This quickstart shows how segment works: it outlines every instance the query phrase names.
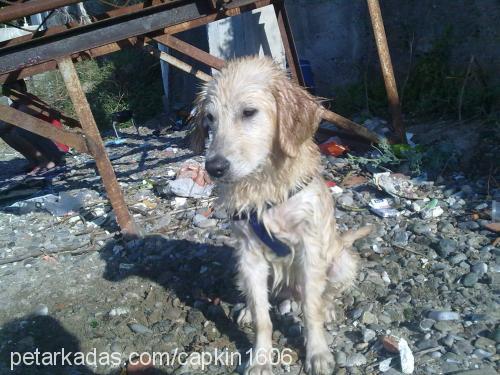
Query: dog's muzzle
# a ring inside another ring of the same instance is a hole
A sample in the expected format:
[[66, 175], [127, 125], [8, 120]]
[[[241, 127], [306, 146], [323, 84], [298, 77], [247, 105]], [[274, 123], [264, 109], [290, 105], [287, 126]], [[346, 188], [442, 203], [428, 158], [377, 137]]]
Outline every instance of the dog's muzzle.
[[226, 174], [230, 167], [230, 163], [224, 156], [217, 155], [205, 161], [205, 168], [210, 176], [217, 178], [223, 177]]

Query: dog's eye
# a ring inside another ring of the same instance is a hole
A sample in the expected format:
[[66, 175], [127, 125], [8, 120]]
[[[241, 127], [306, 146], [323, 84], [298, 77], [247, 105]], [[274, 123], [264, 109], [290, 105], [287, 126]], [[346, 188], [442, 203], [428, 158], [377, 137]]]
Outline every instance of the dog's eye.
[[243, 118], [248, 118], [252, 117], [257, 113], [257, 109], [253, 108], [248, 108], [243, 110]]
[[206, 116], [206, 118], [209, 122], [213, 122], [214, 120], [214, 116], [210, 113], [209, 112]]

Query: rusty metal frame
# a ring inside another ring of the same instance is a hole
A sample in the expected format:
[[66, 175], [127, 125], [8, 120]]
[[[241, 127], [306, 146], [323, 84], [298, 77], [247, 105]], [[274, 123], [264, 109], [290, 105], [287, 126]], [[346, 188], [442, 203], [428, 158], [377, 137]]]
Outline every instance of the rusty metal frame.
[[399, 96], [395, 77], [390, 54], [386, 35], [381, 11], [379, 1], [377, 0], [367, 0], [368, 7], [373, 30], [383, 76], [391, 114], [393, 121], [393, 127], [401, 143], [406, 143], [406, 139]]
[[[44, 121], [9, 107], [0, 107], [0, 119], [9, 123], [70, 146], [78, 151], [88, 153], [93, 156], [122, 231], [132, 235], [139, 235], [140, 231], [129, 212], [91, 111], [77, 75], [74, 62], [107, 54], [130, 46], [143, 47], [149, 52], [175, 66], [204, 80], [211, 79], [208, 75], [164, 52], [159, 51], [145, 44], [152, 41], [162, 43], [215, 69], [221, 69], [226, 62], [171, 35], [221, 19], [241, 14], [247, 11], [270, 5], [274, 7], [291, 75], [300, 84], [304, 83], [287, 15], [284, 0], [231, 0], [227, 5], [225, 1], [178, 0], [171, 2], [164, 0], [153, 0], [124, 8], [111, 11], [105, 14], [94, 24], [81, 26], [73, 25], [49, 29], [41, 33], [16, 38], [0, 45], [0, 63], [3, 57], [17, 51], [21, 53], [16, 63], [8, 65], [0, 64], [0, 83], [10, 81], [59, 68], [78, 117], [78, 121], [59, 113], [66, 125], [81, 127], [81, 132], [55, 128]], [[333, 112], [323, 109], [323, 118], [374, 142], [378, 142], [379, 138], [367, 129]], [[12, 7], [10, 13], [0, 8], [0, 20], [6, 20], [11, 17], [36, 13], [48, 7], [49, 0], [32, 0]], [[40, 114], [53, 113], [51, 108], [34, 96], [11, 91], [11, 97], [29, 100], [29, 108]], [[102, 30], [109, 30], [112, 26], [117, 33], [90, 41], [79, 40]], [[64, 43], [69, 41], [75, 44], [50, 54], [40, 49], [48, 45], [55, 46], [55, 42]], [[42, 51], [44, 57], [29, 58], [29, 51]], [[77, 2], [69, 0], [58, 0], [51, 3], [61, 6]], [[140, 23], [146, 20], [156, 20], [152, 27], [144, 28]], [[135, 29], [126, 30], [128, 25], [135, 25]]]

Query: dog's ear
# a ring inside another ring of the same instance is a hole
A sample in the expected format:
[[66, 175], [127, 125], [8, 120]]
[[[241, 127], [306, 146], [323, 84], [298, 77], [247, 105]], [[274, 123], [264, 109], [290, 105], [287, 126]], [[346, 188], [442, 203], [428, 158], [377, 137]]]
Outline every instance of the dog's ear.
[[313, 136], [319, 126], [320, 116], [319, 112], [320, 108], [318, 101], [304, 89], [284, 76], [275, 83], [273, 92], [276, 102], [277, 110], [278, 143], [281, 149], [285, 154], [291, 157], [297, 156], [300, 147], [305, 141]]
[[208, 136], [208, 130], [204, 124], [205, 113], [204, 110], [204, 104], [206, 97], [206, 91], [204, 88], [197, 96], [194, 102], [194, 106], [189, 121], [189, 126], [190, 128], [188, 136], [188, 140], [189, 148], [195, 153], [200, 154], [204, 151], [205, 145], [205, 141]]

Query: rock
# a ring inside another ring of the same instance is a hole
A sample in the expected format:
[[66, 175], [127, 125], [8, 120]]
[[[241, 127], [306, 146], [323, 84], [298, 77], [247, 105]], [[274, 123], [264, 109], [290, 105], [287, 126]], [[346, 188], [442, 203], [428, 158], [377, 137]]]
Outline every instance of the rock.
[[500, 325], [497, 325], [496, 329], [495, 327], [495, 331], [493, 337], [496, 343], [499, 344], [500, 344]]
[[427, 332], [431, 330], [436, 321], [432, 319], [424, 319], [420, 321], [419, 326], [420, 330], [423, 332]]
[[187, 322], [191, 324], [201, 324], [205, 322], [206, 320], [202, 312], [198, 310], [190, 310], [187, 316]]
[[347, 363], [347, 357], [345, 353], [341, 351], [339, 351], [335, 353], [335, 361], [338, 367], [346, 367]]
[[345, 367], [353, 367], [362, 366], [366, 364], [367, 363], [367, 359], [366, 358], [363, 354], [359, 353], [355, 353], [347, 358], [346, 365]]
[[462, 253], [459, 253], [449, 259], [450, 263], [454, 265], [456, 265], [468, 259], [466, 255]]
[[130, 311], [128, 308], [124, 307], [117, 307], [119, 308], [114, 308], [109, 312], [109, 316], [113, 317], [118, 316], [125, 315], [129, 313]]
[[489, 352], [482, 349], [476, 349], [475, 351], [474, 349], [473, 356], [475, 356], [481, 359], [493, 357], [494, 353]]
[[34, 315], [37, 316], [47, 316], [49, 312], [48, 308], [46, 305], [40, 304], [42, 305], [38, 305], [33, 312]]
[[137, 323], [131, 323], [127, 325], [129, 326], [129, 328], [135, 333], [141, 334], [148, 333], [152, 333], [152, 330], [145, 326], [141, 324]]
[[196, 214], [193, 218], [193, 224], [198, 227], [201, 228], [208, 228], [213, 227], [217, 225], [217, 220], [213, 219], [207, 219], [204, 215], [200, 214]]
[[387, 372], [391, 367], [392, 358], [389, 358], [384, 360], [379, 363], [379, 371], [383, 372]]
[[421, 215], [422, 219], [426, 220], [431, 218], [435, 218], [441, 216], [444, 212], [444, 210], [439, 206], [437, 206], [430, 209], [422, 211]]
[[406, 374], [412, 374], [414, 370], [414, 357], [412, 352], [406, 340], [402, 338], [399, 341], [399, 349], [401, 368], [403, 373]]
[[443, 333], [450, 332], [456, 333], [461, 331], [462, 330], [462, 326], [458, 323], [451, 321], [439, 321], [434, 325], [434, 329], [435, 329]]
[[406, 230], [401, 230], [396, 232], [395, 232], [394, 236], [393, 243], [400, 246], [405, 246], [408, 244], [409, 236], [408, 232], [404, 231]]
[[477, 275], [482, 275], [488, 272], [488, 266], [486, 263], [482, 262], [478, 262], [473, 265], [471, 269], [472, 271], [473, 272], [479, 274]]
[[378, 321], [377, 316], [368, 311], [364, 311], [361, 317], [361, 322], [366, 325], [370, 324], [374, 324], [378, 323]]
[[343, 194], [338, 198], [337, 199], [337, 204], [341, 205], [342, 206], [346, 206], [350, 207], [354, 206], [354, 202], [353, 197], [351, 194]]
[[487, 338], [485, 337], [479, 337], [474, 343], [474, 347], [493, 353], [496, 353], [495, 341]]
[[363, 340], [366, 344], [367, 343], [371, 341], [376, 337], [376, 333], [374, 330], [368, 329], [364, 329], [363, 332]]
[[382, 336], [381, 338], [381, 342], [385, 350], [386, 350], [391, 353], [399, 353], [399, 351], [398, 344], [399, 340], [397, 337], [393, 336]]
[[478, 280], [479, 280], [479, 276], [477, 273], [473, 272], [471, 272], [464, 277], [462, 284], [466, 287], [472, 287], [477, 284]]
[[216, 209], [214, 212], [213, 216], [217, 219], [222, 220], [228, 219], [229, 216], [226, 210], [222, 209]]
[[470, 342], [466, 340], [457, 340], [453, 346], [453, 350], [452, 351], [457, 354], [466, 355], [470, 354], [473, 352], [474, 348]]
[[457, 247], [457, 245], [456, 241], [450, 239], [442, 238], [438, 243], [436, 249], [436, 251], [441, 257], [446, 258], [452, 253], [456, 251]]
[[460, 314], [456, 312], [448, 311], [443, 311], [431, 310], [433, 311], [429, 311], [427, 315], [429, 319], [432, 319], [436, 321], [445, 321], [456, 320], [460, 320]]
[[418, 222], [411, 227], [411, 229], [415, 234], [422, 235], [430, 234], [432, 231], [432, 227], [431, 229], [430, 225]]

